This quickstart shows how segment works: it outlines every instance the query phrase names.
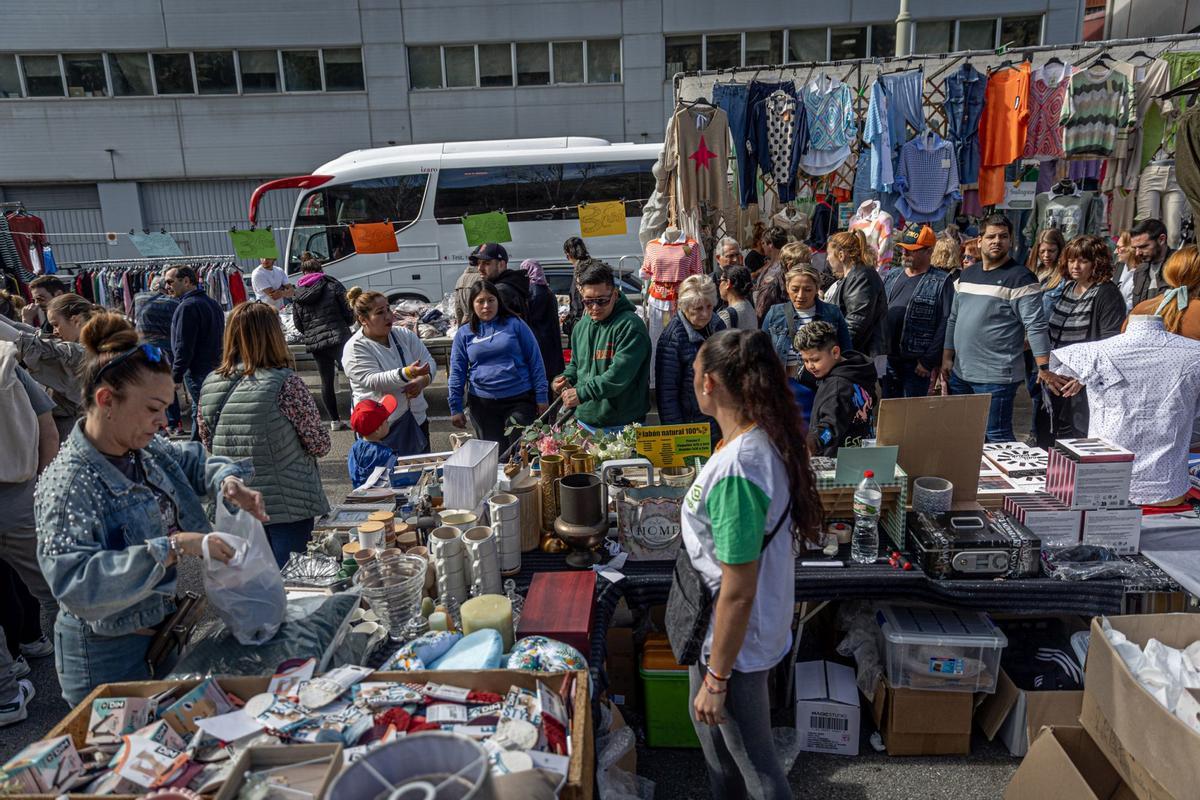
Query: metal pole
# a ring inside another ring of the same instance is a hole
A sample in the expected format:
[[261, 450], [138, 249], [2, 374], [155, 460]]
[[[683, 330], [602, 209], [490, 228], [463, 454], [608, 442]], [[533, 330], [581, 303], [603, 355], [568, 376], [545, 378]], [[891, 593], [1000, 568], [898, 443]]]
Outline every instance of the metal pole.
[[911, 56], [912, 18], [910, 13], [908, 0], [900, 0], [900, 9], [896, 21], [896, 39], [895, 56], [900, 57]]

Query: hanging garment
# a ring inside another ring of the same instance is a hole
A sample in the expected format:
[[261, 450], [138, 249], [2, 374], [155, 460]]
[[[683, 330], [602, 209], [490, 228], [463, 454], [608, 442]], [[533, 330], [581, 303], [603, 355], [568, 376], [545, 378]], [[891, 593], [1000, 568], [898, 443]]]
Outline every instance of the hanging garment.
[[807, 138], [807, 126], [803, 105], [797, 103], [794, 95], [780, 89], [773, 92], [754, 106], [751, 110], [751, 150], [763, 175], [772, 179], [780, 202], [788, 202], [795, 199], [796, 175], [799, 159]]
[[924, 79], [923, 69], [918, 68], [904, 72], [881, 75], [877, 82], [881, 83], [888, 100], [889, 134], [893, 151], [897, 151], [909, 138], [908, 127], [912, 128], [914, 133], [920, 133], [927, 127], [923, 101]]
[[[1138, 127], [1142, 130], [1143, 140], [1139, 170], [1157, 157], [1162, 157], [1158, 152], [1161, 146], [1168, 152], [1176, 150], [1175, 137], [1178, 124], [1177, 118], [1188, 105], [1190, 98], [1182, 96], [1163, 101], [1162, 109], [1152, 105], [1145, 116], [1138, 119]], [[1200, 52], [1167, 52], [1162, 54], [1162, 59], [1168, 63], [1168, 85], [1171, 89], [1200, 76]]]
[[50, 245], [47, 244], [42, 247], [42, 261], [45, 274], [56, 274], [58, 271], [56, 260]]
[[849, 224], [849, 230], [862, 230], [868, 244], [877, 253], [877, 264], [881, 267], [890, 265], [893, 259], [893, 243], [894, 220], [892, 215], [883, 210], [881, 204], [876, 200], [866, 200], [858, 207]]
[[642, 278], [653, 282], [647, 293], [652, 297], [674, 303], [678, 286], [685, 278], [702, 273], [702, 266], [699, 249], [695, 240], [681, 236], [678, 240], [666, 241], [662, 238], [653, 240], [647, 244], [641, 269]]
[[1184, 112], [1179, 120], [1176, 138], [1176, 179], [1190, 205], [1194, 219], [1200, 217], [1197, 213], [1200, 209], [1200, 105]]
[[[892, 152], [892, 142], [888, 120], [890, 113], [888, 99], [880, 80], [872, 84], [866, 120], [864, 126], [863, 143], [870, 148], [869, 173], [869, 187], [874, 192], [890, 192], [894, 179], [894, 164]], [[864, 168], [860, 162], [860, 171]]]
[[907, 222], [930, 222], [942, 219], [951, 205], [961, 198], [960, 186], [954, 144], [943, 139], [930, 129], [904, 144], [898, 159], [896, 171], [896, 185], [900, 193], [897, 207]]
[[[31, 273], [35, 271], [35, 257], [48, 242], [44, 223], [41, 217], [22, 211], [7, 213], [8, 224], [16, 248], [25, 270]], [[40, 259], [36, 259], [36, 266], [40, 270]]]
[[1134, 87], [1133, 112], [1135, 124], [1119, 133], [1114, 155], [1116, 162], [1110, 169], [1112, 176], [1110, 189], [1123, 188], [1130, 191], [1137, 189], [1140, 172], [1145, 165], [1141, 160], [1145, 135], [1145, 128], [1141, 121], [1148, 119], [1152, 108], [1162, 109], [1164, 102], [1157, 98], [1170, 89], [1170, 71], [1168, 61], [1157, 59], [1144, 65], [1132, 65], [1130, 76]]
[[808, 142], [800, 161], [801, 168], [808, 174], [814, 176], [826, 175], [838, 169], [850, 155], [852, 143], [857, 135], [857, 128], [853, 93], [847, 85], [828, 76], [822, 76], [804, 87], [803, 98], [808, 134]]
[[1069, 156], [1091, 155], [1108, 158], [1116, 148], [1118, 133], [1134, 122], [1135, 105], [1132, 80], [1120, 70], [1099, 64], [1095, 64], [1069, 77], [1067, 95], [1061, 117], [1064, 136], [1064, 152]]
[[808, 235], [810, 228], [810, 216], [802, 212], [792, 205], [788, 205], [770, 217], [771, 224], [779, 227], [786, 231], [790, 237], [797, 241], [803, 241]]
[[1093, 192], [1076, 190], [1072, 193], [1060, 194], [1049, 192], [1038, 195], [1035, 200], [1035, 206], [1022, 233], [1027, 242], [1035, 242], [1043, 230], [1057, 228], [1068, 242], [1080, 235], [1100, 235], [1104, 229], [1104, 204], [1101, 195]]
[[813, 251], [824, 251], [828, 240], [836, 230], [836, 211], [831, 197], [827, 195], [817, 201], [812, 216], [809, 236], [806, 242]]
[[1181, 243], [1182, 224], [1184, 217], [1192, 213], [1183, 190], [1177, 181], [1177, 170], [1175, 160], [1154, 161], [1144, 169], [1140, 177], [1137, 199], [1137, 211], [1135, 217], [1137, 221], [1153, 218], [1162, 221], [1167, 228], [1168, 248], [1177, 249]]
[[1020, 157], [1024, 151], [1029, 119], [1029, 106], [1030, 66], [1027, 61], [1014, 67], [1000, 69], [990, 74], [986, 89], [985, 102], [979, 128], [981, 163], [979, 179], [979, 200], [984, 207], [1004, 201], [1004, 168]]
[[748, 93], [749, 84], [714, 84], [712, 97], [713, 103], [725, 112], [737, 166], [736, 175], [737, 184], [736, 189], [740, 208], [745, 208], [756, 201], [755, 165], [751, 160], [747, 147], [747, 133], [749, 121]]
[[702, 202], [719, 209], [727, 208], [727, 184], [726, 177], [729, 154], [729, 129], [725, 112], [719, 109], [698, 106], [679, 108], [668, 123], [663, 157], [664, 167], [676, 176], [678, 183], [677, 207], [682, 211], [697, 210]]
[[33, 277], [25, 267], [24, 260], [20, 257], [18, 249], [6, 215], [0, 215], [0, 261], [6, 270], [18, 278], [22, 285], [31, 281]]
[[1029, 102], [1030, 112], [1024, 158], [1045, 160], [1063, 158], [1063, 132], [1060, 122], [1069, 82], [1070, 68], [1062, 62], [1045, 65], [1033, 72], [1031, 76]]
[[942, 106], [946, 119], [949, 139], [954, 142], [960, 178], [963, 184], [975, 184], [978, 179], [980, 159], [978, 130], [983, 108], [986, 89], [986, 77], [967, 62], [945, 79], [946, 100]]

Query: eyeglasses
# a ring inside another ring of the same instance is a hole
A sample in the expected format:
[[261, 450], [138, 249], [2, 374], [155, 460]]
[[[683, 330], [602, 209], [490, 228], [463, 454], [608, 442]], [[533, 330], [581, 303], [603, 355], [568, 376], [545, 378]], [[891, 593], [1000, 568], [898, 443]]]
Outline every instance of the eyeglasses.
[[615, 295], [614, 293], [610, 293], [607, 297], [601, 298], [583, 298], [582, 303], [585, 308], [601, 308], [607, 306], [613, 299]]
[[159, 364], [164, 360], [163, 350], [157, 346], [149, 344], [141, 344], [117, 356], [104, 365], [96, 374], [92, 381], [93, 385], [99, 384], [104, 374], [111, 369], [124, 362], [140, 351], [144, 354], [148, 362], [152, 364]]

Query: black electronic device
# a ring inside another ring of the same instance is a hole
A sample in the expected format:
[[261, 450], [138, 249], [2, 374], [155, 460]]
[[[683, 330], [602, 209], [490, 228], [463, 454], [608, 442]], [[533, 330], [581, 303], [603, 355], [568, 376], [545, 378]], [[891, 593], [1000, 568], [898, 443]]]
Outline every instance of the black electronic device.
[[1040, 568], [1040, 541], [1028, 528], [1006, 515], [977, 511], [961, 511], [934, 515], [913, 511], [907, 515], [906, 530], [907, 547], [925, 574], [935, 578], [982, 579], [1001, 577], [1028, 577], [1037, 575]]

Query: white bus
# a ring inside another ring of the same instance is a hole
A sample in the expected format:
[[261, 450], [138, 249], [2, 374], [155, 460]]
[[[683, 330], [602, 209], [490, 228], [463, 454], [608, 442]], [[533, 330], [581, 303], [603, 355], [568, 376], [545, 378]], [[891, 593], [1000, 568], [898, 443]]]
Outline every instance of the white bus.
[[[392, 300], [413, 299], [436, 302], [453, 289], [470, 252], [461, 222], [462, 215], [506, 211], [513, 240], [505, 244], [513, 269], [526, 257], [540, 260], [556, 293], [565, 294], [570, 279], [561, 245], [568, 237], [580, 235], [577, 206], [589, 202], [626, 200], [627, 233], [586, 240], [591, 254], [620, 270], [624, 292], [637, 292], [642, 249], [637, 236], [643, 204], [655, 187], [651, 168], [661, 149], [661, 144], [613, 144], [599, 138], [561, 137], [398, 146], [354, 151], [321, 166], [311, 175], [275, 180], [258, 187], [251, 198], [250, 216], [253, 223], [261, 196], [268, 190], [302, 188], [295, 208], [284, 257], [288, 273], [298, 273], [301, 254], [310, 252], [325, 262], [325, 270], [345, 284], [382, 292]], [[356, 254], [347, 223], [391, 221], [398, 242], [398, 253]]]

